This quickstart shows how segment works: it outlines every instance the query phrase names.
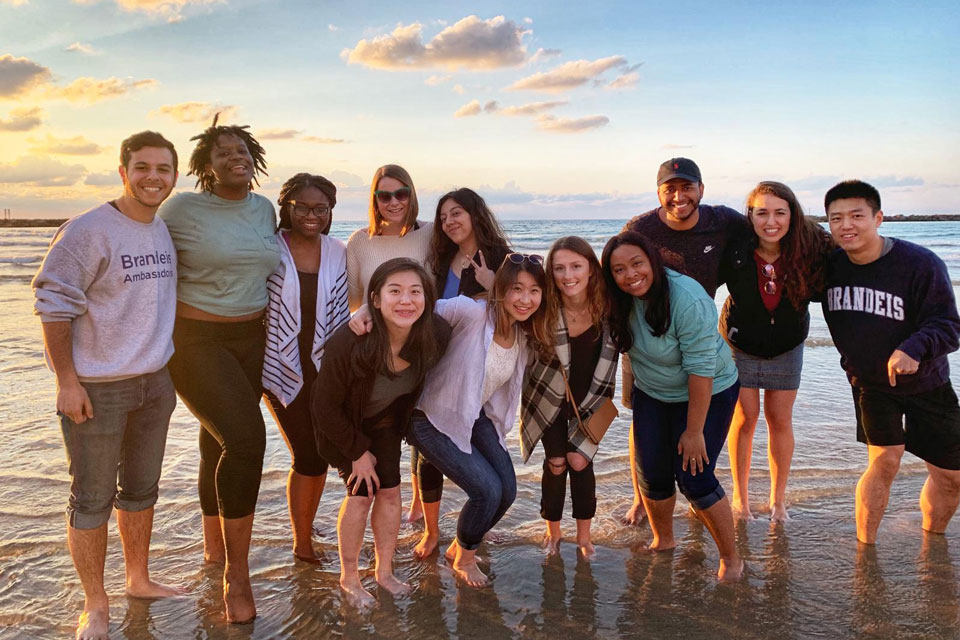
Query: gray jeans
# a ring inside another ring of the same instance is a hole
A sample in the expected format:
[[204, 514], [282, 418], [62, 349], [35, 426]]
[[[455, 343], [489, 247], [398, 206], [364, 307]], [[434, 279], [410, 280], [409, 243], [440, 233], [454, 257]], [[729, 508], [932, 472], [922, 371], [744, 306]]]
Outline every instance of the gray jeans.
[[92, 402], [94, 417], [78, 425], [64, 414], [59, 414], [71, 479], [71, 491], [66, 513], [69, 525], [77, 529], [96, 529], [108, 521], [114, 505], [119, 509], [134, 512], [152, 507], [156, 502], [169, 421], [176, 404], [176, 394], [166, 367], [158, 371], [117, 381], [97, 383], [81, 382]]

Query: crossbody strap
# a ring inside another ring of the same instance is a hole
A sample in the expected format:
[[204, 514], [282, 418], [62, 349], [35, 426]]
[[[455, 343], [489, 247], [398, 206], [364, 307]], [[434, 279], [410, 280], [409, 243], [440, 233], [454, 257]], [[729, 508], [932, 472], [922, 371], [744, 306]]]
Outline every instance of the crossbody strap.
[[571, 390], [569, 384], [565, 370], [561, 363], [560, 371], [564, 381], [565, 391], [565, 395], [572, 407], [579, 426], [581, 430], [584, 430], [583, 424], [581, 419], [579, 410], [575, 401]]

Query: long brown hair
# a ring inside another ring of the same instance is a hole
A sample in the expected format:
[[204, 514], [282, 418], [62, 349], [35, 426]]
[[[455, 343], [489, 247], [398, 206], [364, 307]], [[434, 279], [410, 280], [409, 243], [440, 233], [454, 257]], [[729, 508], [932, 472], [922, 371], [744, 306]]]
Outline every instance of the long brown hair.
[[594, 251], [587, 241], [577, 236], [567, 236], [557, 239], [551, 246], [545, 264], [546, 284], [545, 291], [548, 326], [554, 327], [558, 325], [561, 309], [562, 294], [557, 286], [553, 273], [555, 251], [566, 250], [585, 258], [589, 266], [589, 279], [586, 292], [591, 321], [597, 331], [602, 331], [602, 326], [609, 314], [609, 303], [606, 292], [606, 287], [600, 263]]
[[[471, 218], [471, 224], [478, 248], [484, 255], [485, 260], [490, 260], [492, 256], [509, 251], [509, 243], [502, 228], [482, 197], [470, 188], [460, 188], [442, 195], [437, 204], [432, 235], [430, 263], [436, 282], [440, 283], [445, 281], [453, 257], [459, 249], [458, 245], [452, 241], [442, 229], [441, 217], [441, 208], [446, 201], [451, 199], [463, 208]], [[495, 271], [499, 266], [487, 263], [487, 267]]]
[[403, 236], [414, 228], [418, 215], [418, 201], [415, 187], [409, 173], [399, 165], [390, 164], [379, 167], [375, 172], [371, 183], [370, 196], [370, 202], [368, 212], [368, 233], [370, 237], [382, 234], [383, 219], [379, 212], [376, 194], [379, 182], [384, 177], [389, 177], [399, 181], [411, 191], [407, 209], [407, 214], [399, 235]]
[[[525, 258], [520, 264], [505, 258], [496, 273], [494, 282], [487, 294], [488, 309], [495, 319], [495, 332], [504, 335], [508, 335], [511, 319], [502, 303], [512, 286], [516, 283], [521, 272], [525, 272], [531, 275], [539, 287], [544, 291], [546, 278], [542, 265]], [[534, 348], [541, 352], [547, 352], [552, 348], [554, 340], [554, 328], [547, 323], [547, 314], [544, 301], [541, 297], [541, 303], [531, 316], [525, 320], [517, 323], [525, 333], [534, 343]]]
[[787, 233], [780, 241], [782, 275], [778, 274], [782, 281], [785, 294], [792, 305], [797, 308], [820, 292], [825, 284], [825, 255], [831, 251], [835, 245], [830, 235], [823, 230], [813, 219], [806, 217], [796, 196], [787, 185], [775, 181], [761, 181], [747, 196], [745, 209], [748, 219], [753, 223], [754, 199], [760, 195], [772, 195], [787, 202], [790, 210], [790, 221]]

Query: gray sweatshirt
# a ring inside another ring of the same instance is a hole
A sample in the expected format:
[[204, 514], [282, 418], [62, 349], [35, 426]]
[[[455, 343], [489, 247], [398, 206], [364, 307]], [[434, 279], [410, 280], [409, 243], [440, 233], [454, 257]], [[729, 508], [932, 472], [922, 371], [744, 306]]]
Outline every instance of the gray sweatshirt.
[[176, 309], [176, 252], [164, 222], [158, 217], [150, 223], [137, 222], [124, 215], [108, 202], [65, 222], [56, 233], [39, 271], [31, 283], [36, 295], [35, 312], [43, 322], [67, 321], [72, 323], [73, 357], [78, 378], [90, 382], [116, 380], [154, 372], [165, 366], [173, 352], [172, 334]]

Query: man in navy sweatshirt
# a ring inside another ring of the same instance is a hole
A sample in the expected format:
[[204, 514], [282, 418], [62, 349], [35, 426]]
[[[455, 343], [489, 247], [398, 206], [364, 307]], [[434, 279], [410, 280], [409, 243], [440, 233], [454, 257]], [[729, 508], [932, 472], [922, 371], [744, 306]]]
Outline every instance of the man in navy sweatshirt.
[[943, 534], [960, 501], [960, 406], [949, 379], [947, 355], [959, 347], [960, 319], [949, 274], [943, 261], [931, 251], [913, 243], [878, 235], [883, 216], [878, 191], [867, 183], [853, 179], [836, 185], [825, 195], [825, 207], [831, 232], [840, 248], [831, 256], [823, 311], [852, 388], [857, 420], [857, 438], [868, 446], [869, 465], [857, 484], [856, 503], [857, 538], [863, 543], [874, 544], [889, 496], [890, 488], [905, 450], [924, 460], [929, 472], [920, 497], [924, 531]]

